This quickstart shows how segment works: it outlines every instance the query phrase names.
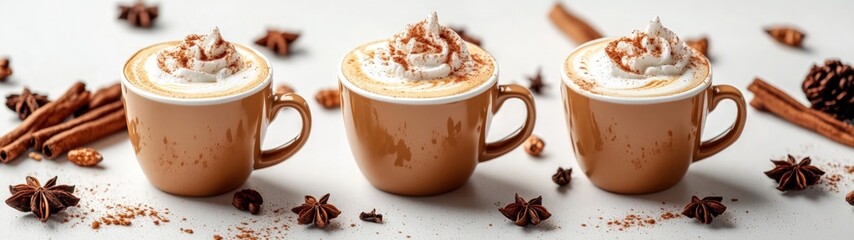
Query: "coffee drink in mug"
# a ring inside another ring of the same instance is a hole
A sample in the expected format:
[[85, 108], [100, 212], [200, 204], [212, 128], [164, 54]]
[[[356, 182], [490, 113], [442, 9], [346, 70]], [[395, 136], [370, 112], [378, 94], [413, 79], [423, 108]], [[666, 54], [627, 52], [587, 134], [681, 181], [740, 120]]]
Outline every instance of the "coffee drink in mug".
[[[656, 192], [673, 186], [683, 177], [691, 163], [713, 155], [733, 143], [741, 133], [746, 119], [745, 104], [741, 92], [730, 85], [712, 85], [711, 66], [706, 56], [691, 48], [674, 33], [662, 25], [659, 19], [655, 18], [644, 31], [636, 31], [631, 35], [619, 38], [605, 38], [591, 41], [576, 48], [564, 62], [562, 70], [563, 84], [561, 88], [568, 127], [576, 157], [580, 166], [591, 181], [600, 188], [617, 193], [638, 194]], [[733, 100], [738, 108], [735, 122], [725, 133], [706, 141], [701, 141], [701, 134], [707, 115], [723, 99]]]
[[[267, 59], [249, 47], [225, 41], [217, 28], [207, 35], [189, 35], [183, 40], [152, 45], [137, 52], [125, 64], [122, 84], [130, 139], [142, 170], [154, 186], [168, 193], [189, 196], [208, 196], [220, 194], [234, 189], [243, 184], [253, 170], [271, 166], [283, 161], [300, 149], [307, 139], [311, 126], [311, 117], [306, 101], [296, 94], [274, 95], [272, 91], [272, 69]], [[268, 125], [276, 116], [279, 110], [286, 107], [294, 108], [302, 116], [302, 131], [292, 141], [270, 150], [261, 150], [261, 144]]]
[[[405, 195], [433, 195], [453, 190], [467, 182], [477, 164], [505, 154], [523, 142], [532, 132], [535, 118], [534, 103], [531, 93], [525, 88], [514, 84], [498, 85], [498, 67], [492, 56], [480, 47], [464, 41], [451, 29], [439, 24], [436, 13], [432, 13], [424, 20], [407, 26], [405, 30], [389, 39], [371, 42], [358, 47], [346, 55], [340, 65], [339, 80], [342, 93], [342, 112], [347, 135], [353, 155], [361, 171], [373, 186], [388, 192]], [[506, 99], [517, 98], [525, 103], [527, 111], [526, 121], [520, 130], [508, 137], [493, 143], [486, 143], [488, 127], [494, 114]]]

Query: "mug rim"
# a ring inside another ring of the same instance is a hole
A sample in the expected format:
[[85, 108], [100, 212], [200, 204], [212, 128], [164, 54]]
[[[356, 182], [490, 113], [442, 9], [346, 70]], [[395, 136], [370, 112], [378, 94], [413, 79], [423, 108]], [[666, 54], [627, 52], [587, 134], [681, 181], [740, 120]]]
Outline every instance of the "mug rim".
[[237, 43], [231, 43], [247, 49], [261, 58], [269, 68], [263, 81], [255, 86], [245, 91], [235, 94], [215, 97], [195, 98], [180, 98], [161, 95], [142, 89], [129, 81], [125, 70], [132, 59], [137, 56], [140, 52], [155, 46], [176, 41], [168, 41], [149, 45], [137, 51], [128, 58], [122, 68], [122, 77], [121, 82], [124, 87], [134, 93], [147, 99], [169, 104], [198, 106], [199, 105], [213, 105], [231, 102], [242, 99], [255, 94], [269, 86], [272, 81], [273, 68], [268, 58], [252, 47]]
[[[374, 93], [356, 86], [345, 76], [343, 69], [347, 56], [359, 47], [347, 52], [341, 59], [339, 63], [338, 72], [339, 83], [347, 89], [370, 99], [384, 102], [411, 105], [433, 105], [451, 103], [466, 100], [478, 95], [495, 86], [498, 78], [499, 67], [497, 62], [493, 55], [485, 49], [481, 48], [484, 52], [488, 54], [492, 60], [494, 69], [492, 74], [487, 81], [485, 81], [478, 86], [465, 92], [458, 94], [446, 96], [429, 98], [395, 97]], [[363, 46], [388, 40], [379, 40], [360, 45]]]
[[[625, 104], [647, 104], [676, 101], [693, 97], [710, 87], [712, 82], [712, 66], [710, 62], [708, 63], [709, 69], [707, 75], [701, 83], [691, 89], [676, 94], [660, 96], [646, 97], [625, 97], [596, 94], [581, 89], [575, 82], [571, 80], [567, 73], [566, 64], [570, 57], [579, 50], [593, 44], [614, 39], [613, 37], [603, 37], [598, 39], [592, 40], [578, 46], [570, 52], [561, 64], [561, 82], [575, 92], [588, 98], [606, 102]], [[695, 54], [699, 54], [699, 53], [692, 49]], [[704, 58], [707, 56], [700, 55]]]

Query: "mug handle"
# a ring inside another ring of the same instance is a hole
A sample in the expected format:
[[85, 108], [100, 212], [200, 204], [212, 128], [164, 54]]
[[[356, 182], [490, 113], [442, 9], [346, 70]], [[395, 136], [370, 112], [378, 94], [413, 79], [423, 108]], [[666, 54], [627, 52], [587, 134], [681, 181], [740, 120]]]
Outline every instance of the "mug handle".
[[516, 84], [508, 84], [498, 86], [498, 93], [493, 106], [493, 114], [499, 110], [505, 101], [512, 98], [516, 98], [520, 100], [525, 104], [527, 111], [527, 117], [523, 126], [508, 136], [498, 141], [487, 144], [479, 159], [479, 162], [484, 162], [505, 154], [519, 146], [532, 134], [536, 118], [535, 103], [532, 94], [529, 89]]
[[736, 104], [737, 110], [737, 114], [735, 122], [725, 131], [719, 135], [711, 139], [701, 143], [698, 150], [697, 155], [694, 159], [694, 163], [715, 154], [726, 148], [736, 141], [740, 136], [746, 121], [746, 105], [742, 93], [735, 87], [728, 85], [714, 85], [711, 90], [711, 100], [709, 106], [709, 112], [713, 111], [719, 102], [725, 99], [731, 100]]
[[305, 143], [309, 135], [311, 128], [311, 114], [307, 103], [303, 97], [293, 93], [288, 93], [281, 95], [274, 95], [271, 110], [270, 122], [274, 120], [282, 108], [290, 107], [294, 109], [300, 114], [302, 121], [302, 128], [299, 134], [289, 141], [279, 146], [269, 150], [263, 150], [260, 158], [255, 161], [254, 166], [255, 170], [272, 166], [282, 162], [287, 159], [300, 149]]

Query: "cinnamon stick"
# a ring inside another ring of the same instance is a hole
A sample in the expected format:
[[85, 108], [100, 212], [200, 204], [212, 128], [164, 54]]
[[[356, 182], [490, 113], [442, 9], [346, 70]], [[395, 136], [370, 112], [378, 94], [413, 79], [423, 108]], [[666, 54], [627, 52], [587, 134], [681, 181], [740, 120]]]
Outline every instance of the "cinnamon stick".
[[756, 95], [750, 104], [759, 110], [770, 112], [786, 120], [804, 128], [814, 131], [830, 139], [854, 148], [854, 126], [849, 125], [838, 120], [822, 112], [808, 108], [800, 103], [789, 95], [758, 78], [747, 88]]
[[57, 100], [52, 112], [48, 115], [36, 126], [35, 125], [26, 130], [26, 132], [10, 143], [0, 146], [0, 162], [7, 163], [21, 155], [34, 144], [31, 137], [34, 132], [44, 127], [51, 126], [61, 123], [63, 121], [74, 112], [81, 107], [87, 104], [89, 100], [89, 94], [86, 90], [78, 94], [73, 95], [67, 98]]
[[549, 18], [559, 29], [576, 43], [579, 45], [592, 40], [597, 39], [603, 36], [589, 24], [566, 9], [562, 4], [558, 2], [552, 8], [549, 13]]
[[116, 83], [109, 86], [99, 89], [93, 94], [91, 99], [86, 107], [82, 108], [75, 113], [75, 116], [80, 116], [86, 113], [87, 111], [98, 108], [98, 107], [112, 103], [121, 99], [122, 94], [121, 83]]
[[76, 126], [68, 130], [58, 134], [50, 138], [44, 142], [41, 150], [46, 158], [53, 159], [70, 150], [99, 139], [112, 133], [120, 131], [126, 127], [125, 111], [122, 109], [92, 121], [87, 122]]
[[841, 121], [839, 121], [833, 117], [823, 112], [805, 106], [792, 97], [781, 90], [758, 78], [756, 78], [752, 85], [755, 85], [755, 87], [763, 89], [767, 91], [771, 94], [787, 103], [801, 111], [805, 111], [809, 112], [819, 118], [823, 121], [828, 123], [839, 129], [848, 133], [854, 135], [854, 127]]
[[46, 128], [34, 132], [31, 136], [34, 149], [42, 149], [43, 143], [50, 138], [62, 132], [87, 122], [93, 121], [110, 114], [122, 110], [123, 106], [121, 101], [113, 101], [112, 103], [96, 108], [80, 116], [69, 121]]
[[6, 145], [0, 148], [0, 159], [3, 163], [7, 163], [21, 155], [26, 151], [32, 146], [32, 142], [30, 138], [31, 133], [26, 133], [18, 139], [9, 144]]
[[5, 146], [18, 139], [25, 134], [39, 128], [43, 127], [48, 119], [54, 121], [60, 118], [64, 119], [68, 117], [68, 115], [63, 116], [61, 115], [65, 110], [73, 106], [66, 105], [69, 100], [82, 101], [81, 96], [85, 92], [85, 84], [78, 82], [73, 85], [68, 91], [59, 98], [41, 107], [35, 111], [26, 119], [13, 130], [0, 137], [0, 146]]

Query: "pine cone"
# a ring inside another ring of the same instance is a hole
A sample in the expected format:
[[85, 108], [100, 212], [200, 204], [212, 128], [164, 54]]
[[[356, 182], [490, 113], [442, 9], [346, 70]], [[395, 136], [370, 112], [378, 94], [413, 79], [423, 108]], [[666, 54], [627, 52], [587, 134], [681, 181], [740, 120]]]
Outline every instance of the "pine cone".
[[837, 60], [826, 60], [825, 66], [813, 66], [805, 78], [802, 88], [813, 108], [827, 113], [843, 121], [854, 119], [854, 68]]

